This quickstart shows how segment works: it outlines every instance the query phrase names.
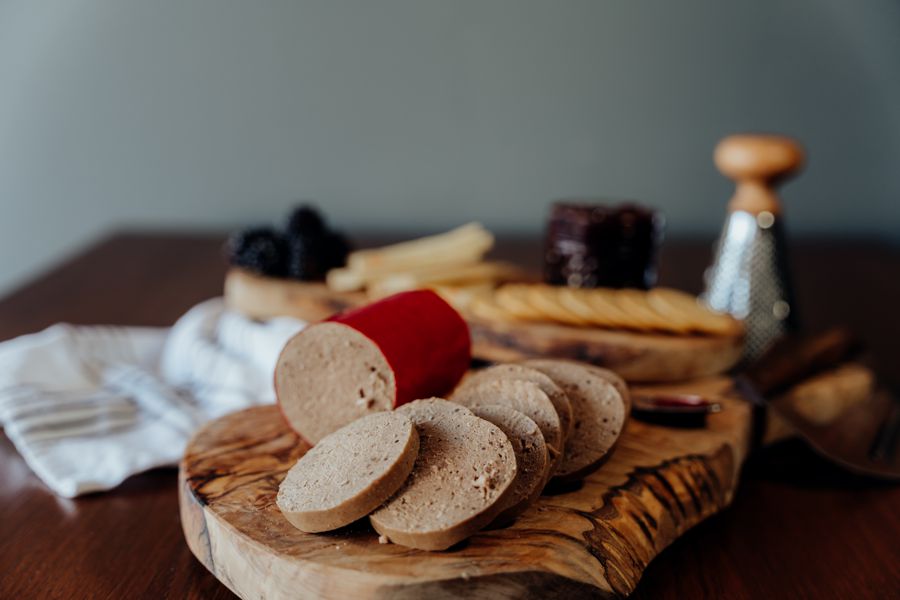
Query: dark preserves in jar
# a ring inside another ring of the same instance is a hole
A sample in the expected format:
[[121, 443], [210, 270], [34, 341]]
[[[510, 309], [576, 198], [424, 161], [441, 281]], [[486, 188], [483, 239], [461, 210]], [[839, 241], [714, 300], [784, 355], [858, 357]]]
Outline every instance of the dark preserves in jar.
[[562, 201], [554, 203], [547, 225], [544, 252], [544, 279], [548, 284], [578, 287], [626, 287], [648, 289], [656, 283], [656, 259], [658, 247], [662, 237], [663, 217], [654, 210], [630, 203], [613, 206], [582, 201]]

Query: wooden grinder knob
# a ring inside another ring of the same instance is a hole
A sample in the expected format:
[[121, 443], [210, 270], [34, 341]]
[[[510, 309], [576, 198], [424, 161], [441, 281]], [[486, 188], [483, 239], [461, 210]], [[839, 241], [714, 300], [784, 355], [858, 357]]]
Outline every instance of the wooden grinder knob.
[[745, 211], [755, 215], [765, 212], [778, 215], [782, 209], [774, 187], [779, 183], [798, 170], [803, 163], [804, 155], [799, 143], [788, 137], [773, 135], [740, 134], [726, 137], [717, 145], [714, 155], [715, 163], [720, 172], [736, 182], [736, 191], [729, 204], [729, 211]]

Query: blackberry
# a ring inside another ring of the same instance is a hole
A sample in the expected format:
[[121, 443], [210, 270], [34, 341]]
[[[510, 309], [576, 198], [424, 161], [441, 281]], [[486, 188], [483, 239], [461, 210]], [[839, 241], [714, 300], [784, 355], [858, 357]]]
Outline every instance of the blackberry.
[[326, 229], [324, 221], [321, 215], [313, 206], [307, 205], [301, 205], [292, 212], [288, 220], [287, 227], [288, 234], [298, 234], [303, 235], [323, 233]]
[[323, 280], [327, 272], [332, 269], [344, 266], [349, 249], [349, 245], [342, 235], [328, 231], [320, 234], [296, 235], [289, 236], [287, 242], [287, 275], [293, 278], [309, 281], [316, 281]]
[[227, 260], [232, 265], [242, 267], [262, 275], [283, 276], [286, 271], [286, 243], [282, 235], [271, 228], [265, 227], [258, 227], [239, 231], [233, 234], [226, 243], [225, 251]]
[[295, 235], [289, 237], [287, 243], [287, 273], [288, 277], [306, 281], [316, 281], [324, 279], [328, 269], [321, 248], [322, 237], [309, 235]]
[[352, 249], [350, 244], [344, 235], [335, 231], [330, 231], [327, 235], [327, 253], [329, 265], [329, 269], [342, 267], [346, 265], [348, 255]]

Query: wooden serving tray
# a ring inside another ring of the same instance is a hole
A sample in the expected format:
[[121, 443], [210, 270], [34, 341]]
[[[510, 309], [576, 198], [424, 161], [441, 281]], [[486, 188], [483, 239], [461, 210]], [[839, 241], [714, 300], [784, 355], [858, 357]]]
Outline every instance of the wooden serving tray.
[[[560, 325], [549, 323], [509, 322], [490, 322], [467, 316], [472, 336], [472, 354], [477, 358], [500, 362], [547, 356], [583, 361], [613, 369], [622, 377], [631, 382], [664, 382], [683, 381], [726, 372], [740, 360], [744, 342], [740, 336], [670, 335]], [[225, 299], [229, 306], [253, 318], [265, 319], [277, 316], [291, 316], [311, 322], [322, 320], [333, 314], [369, 302], [363, 292], [336, 293], [330, 290], [323, 284], [294, 281], [260, 276], [238, 269], [230, 269], [225, 282]]]
[[724, 410], [710, 416], [706, 429], [673, 429], [630, 420], [609, 462], [577, 487], [543, 496], [509, 527], [484, 531], [442, 553], [420, 551], [383, 543], [364, 520], [331, 534], [305, 534], [292, 527], [282, 516], [274, 501], [284, 474], [308, 448], [286, 425], [275, 406], [259, 407], [228, 415], [205, 426], [190, 443], [180, 467], [180, 501], [183, 530], [192, 552], [220, 580], [242, 598], [376, 598], [389, 597], [532, 598], [621, 597], [631, 593], [649, 562], [682, 533], [730, 503], [750, 441], [751, 407], [735, 397], [729, 378], [710, 379], [658, 389], [699, 393], [719, 398]]
[[576, 327], [547, 323], [509, 322], [488, 322], [470, 318], [468, 322], [471, 330], [473, 356], [495, 362], [513, 362], [532, 357], [565, 358], [599, 365], [613, 370], [627, 381], [635, 383], [687, 381], [726, 372], [740, 360], [743, 350], [743, 338], [735, 336], [670, 335]]

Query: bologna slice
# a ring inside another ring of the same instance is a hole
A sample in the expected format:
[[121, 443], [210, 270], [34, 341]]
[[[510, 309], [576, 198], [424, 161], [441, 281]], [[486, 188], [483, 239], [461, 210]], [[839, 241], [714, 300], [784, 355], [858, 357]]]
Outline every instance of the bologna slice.
[[275, 389], [280, 407], [290, 425], [308, 442], [315, 444], [326, 435], [364, 415], [396, 408], [417, 398], [444, 394], [453, 388], [468, 368], [471, 358], [468, 327], [460, 315], [435, 293], [430, 291], [413, 291], [395, 295], [374, 303], [333, 317], [328, 321], [310, 326], [289, 340], [282, 351], [275, 368]]
[[370, 522], [377, 532], [397, 544], [425, 550], [443, 550], [467, 538], [494, 520], [499, 512], [516, 476], [516, 460], [512, 444], [498, 427], [476, 416], [467, 408], [445, 400], [434, 398], [415, 401], [400, 408], [397, 412], [409, 416], [419, 432], [420, 444], [419, 454], [411, 473], [402, 487], [386, 504], [370, 515]]
[[608, 369], [593, 365], [585, 364], [584, 366], [591, 369], [595, 373], [608, 381], [616, 388], [625, 404], [625, 409], [626, 415], [629, 415], [631, 410], [631, 402], [630, 393], [624, 379], [614, 372]]
[[556, 410], [563, 430], [564, 436], [568, 436], [571, 430], [573, 420], [571, 404], [565, 392], [549, 377], [540, 371], [518, 364], [499, 364], [479, 371], [464, 380], [460, 388], [477, 384], [487, 381], [502, 379], [521, 380], [537, 384], [548, 397]]
[[511, 521], [525, 510], [541, 493], [549, 459], [547, 448], [543, 436], [535, 422], [517, 410], [501, 405], [486, 405], [471, 409], [475, 415], [496, 425], [507, 437], [511, 443], [515, 454], [517, 471], [511, 494], [503, 500], [500, 513], [495, 519], [494, 523], [503, 524]]
[[565, 439], [558, 413], [547, 395], [537, 384], [521, 380], [497, 379], [482, 382], [474, 385], [464, 385], [452, 395], [452, 400], [470, 408], [489, 405], [500, 404], [518, 410], [530, 418], [538, 425], [548, 448], [549, 458], [544, 484], [555, 471], [563, 455]]
[[548, 359], [527, 360], [523, 364], [541, 371], [550, 377], [565, 390], [572, 404], [574, 421], [573, 433], [568, 440], [563, 458], [555, 474], [560, 481], [577, 480], [594, 471], [608, 458], [624, 427], [627, 415], [627, 407], [625, 401], [611, 382], [588, 366], [569, 361]]
[[396, 412], [380, 412], [361, 418], [327, 436], [305, 454], [290, 470], [280, 486], [276, 501], [283, 515], [296, 527], [305, 532], [319, 532], [333, 530], [362, 518], [378, 507], [401, 487], [411, 471], [419, 451], [419, 437], [416, 429], [409, 417]]

